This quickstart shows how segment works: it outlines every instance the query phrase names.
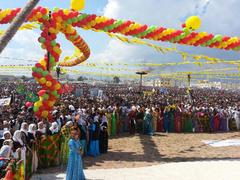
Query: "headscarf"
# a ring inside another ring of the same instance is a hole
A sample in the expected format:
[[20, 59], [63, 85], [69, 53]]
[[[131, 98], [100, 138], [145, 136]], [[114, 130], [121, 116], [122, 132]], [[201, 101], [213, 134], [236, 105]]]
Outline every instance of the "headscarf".
[[73, 127], [73, 122], [72, 121], [68, 121], [66, 124], [66, 126], [70, 128], [72, 125]]
[[28, 129], [25, 129], [24, 126], [27, 125], [28, 125], [28, 124], [24, 122], [24, 123], [21, 124], [21, 128], [20, 131], [25, 133], [25, 135], [28, 135]]
[[0, 157], [9, 158], [11, 153], [11, 147], [8, 145], [3, 145], [1, 149], [0, 150]]
[[39, 131], [44, 134], [46, 133], [46, 128], [45, 127], [41, 128], [39, 128], [42, 124], [43, 125], [45, 124], [43, 122], [39, 122], [38, 124], [38, 131]]
[[24, 144], [21, 138], [21, 131], [20, 130], [17, 130], [14, 132], [13, 139], [16, 143], [17, 142], [19, 142], [23, 147]]
[[30, 124], [29, 127], [28, 132], [33, 134], [34, 138], [36, 134], [36, 128], [35, 130], [36, 126], [35, 124]]
[[58, 126], [57, 122], [54, 122], [50, 125], [52, 126], [48, 129], [53, 133], [58, 133], [59, 129], [58, 131]]
[[11, 132], [7, 130], [8, 131], [4, 131], [3, 133], [3, 138], [1, 139], [5, 139], [5, 137], [4, 137], [6, 134], [10, 134], [10, 138], [12, 138]]
[[100, 125], [100, 128], [103, 132], [103, 129], [107, 129], [108, 121], [106, 116], [104, 114], [102, 117], [102, 121]]

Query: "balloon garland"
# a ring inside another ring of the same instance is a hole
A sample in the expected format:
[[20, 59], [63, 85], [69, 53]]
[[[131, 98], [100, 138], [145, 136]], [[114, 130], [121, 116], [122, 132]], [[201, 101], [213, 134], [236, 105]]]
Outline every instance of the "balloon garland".
[[[56, 9], [51, 14], [47, 8], [39, 7], [33, 10], [26, 20], [26, 22], [40, 22], [42, 31], [41, 36], [38, 40], [41, 44], [42, 49], [44, 49], [48, 52], [43, 59], [32, 68], [33, 73], [32, 74], [35, 79], [43, 87], [38, 93], [40, 100], [34, 103], [34, 109], [35, 115], [39, 118], [47, 118], [51, 121], [51, 111], [53, 106], [62, 92], [60, 83], [55, 79], [52, 76], [50, 72], [55, 67], [58, 62], [62, 66], [74, 66], [87, 60], [90, 55], [90, 49], [86, 43], [77, 33], [74, 27], [78, 27], [111, 33], [117, 33], [142, 39], [146, 39], [189, 45], [239, 51], [240, 49], [240, 39], [237, 37], [231, 37], [220, 35], [215, 35], [204, 32], [193, 32], [193, 30], [197, 30], [201, 24], [201, 20], [195, 16], [189, 18], [183, 26], [183, 30], [178, 30], [161, 27], [143, 25], [130, 21], [117, 20], [93, 14], [87, 14], [76, 12], [83, 8], [84, 4], [79, 5], [77, 0], [71, 0], [72, 10], [64, 9]], [[59, 32], [63, 33], [68, 40], [72, 42], [75, 47], [79, 49], [82, 53], [80, 56], [69, 61], [59, 62], [61, 52], [60, 44], [56, 42], [57, 35]], [[6, 24], [11, 22], [20, 11], [20, 7], [15, 9], [10, 9], [0, 10], [0, 24]]]

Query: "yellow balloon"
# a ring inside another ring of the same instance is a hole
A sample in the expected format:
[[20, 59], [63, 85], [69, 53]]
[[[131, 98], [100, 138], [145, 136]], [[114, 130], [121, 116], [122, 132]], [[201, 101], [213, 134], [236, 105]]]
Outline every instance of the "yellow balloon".
[[192, 16], [188, 18], [185, 23], [186, 24], [186, 28], [190, 29], [191, 30], [196, 30], [200, 28], [201, 24], [201, 19], [197, 16]]
[[55, 89], [58, 90], [62, 87], [61, 86], [59, 83], [55, 85]]
[[51, 81], [47, 81], [46, 84], [47, 87], [51, 87], [52, 86], [52, 82]]
[[44, 110], [41, 115], [43, 116], [41, 117], [47, 118], [49, 113], [47, 112], [49, 111]]
[[46, 82], [46, 78], [42, 77], [40, 80], [41, 85], [42, 84], [45, 84]]
[[71, 9], [78, 11], [82, 10], [83, 9], [84, 9], [85, 4], [85, 0], [71, 0]]

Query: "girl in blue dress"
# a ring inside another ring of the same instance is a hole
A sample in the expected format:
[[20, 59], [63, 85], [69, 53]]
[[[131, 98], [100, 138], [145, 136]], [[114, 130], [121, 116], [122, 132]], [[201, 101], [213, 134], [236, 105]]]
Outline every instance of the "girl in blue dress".
[[79, 135], [77, 131], [76, 130], [72, 130], [71, 133], [71, 138], [68, 143], [70, 151], [69, 154], [68, 164], [67, 169], [67, 173], [66, 180], [85, 180], [85, 176], [83, 170], [82, 161], [82, 157], [81, 157], [83, 150], [83, 149], [79, 140]]

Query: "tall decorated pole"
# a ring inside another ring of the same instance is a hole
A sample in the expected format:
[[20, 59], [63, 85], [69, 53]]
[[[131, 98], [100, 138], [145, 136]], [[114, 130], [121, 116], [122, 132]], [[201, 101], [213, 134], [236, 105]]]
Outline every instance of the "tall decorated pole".
[[[28, 16], [34, 8], [38, 3], [41, 0], [29, 0], [29, 1], [26, 5], [22, 10], [20, 9], [17, 10], [16, 13], [17, 16], [14, 18], [10, 26], [9, 27], [0, 39], [0, 55], [4, 49], [10, 41], [14, 36], [20, 27], [24, 22], [27, 18]], [[20, 10], [20, 14], [19, 12]], [[18, 12], [18, 16], [17, 14]]]

